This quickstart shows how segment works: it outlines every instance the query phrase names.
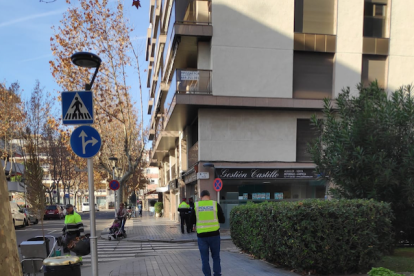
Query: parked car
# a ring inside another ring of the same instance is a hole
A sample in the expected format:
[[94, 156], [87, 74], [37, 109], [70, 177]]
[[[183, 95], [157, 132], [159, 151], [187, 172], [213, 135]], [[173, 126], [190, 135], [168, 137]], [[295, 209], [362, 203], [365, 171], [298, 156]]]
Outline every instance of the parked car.
[[26, 216], [24, 213], [24, 211], [18, 206], [16, 202], [10, 202], [11, 212], [13, 220], [13, 223], [14, 227], [19, 226], [25, 227], [28, 223]]
[[23, 210], [25, 214], [28, 221], [29, 222], [33, 224], [38, 224], [38, 220], [37, 215], [30, 211], [26, 208], [23, 208]]
[[[89, 206], [89, 202], [85, 202], [83, 203], [82, 204], [82, 212], [89, 212], [90, 210]], [[96, 203], [95, 205], [95, 211], [99, 211], [99, 209]]]
[[60, 219], [64, 218], [64, 215], [62, 207], [59, 205], [55, 205], [57, 204], [53, 205], [46, 206], [46, 210], [44, 215], [44, 219], [55, 218]]

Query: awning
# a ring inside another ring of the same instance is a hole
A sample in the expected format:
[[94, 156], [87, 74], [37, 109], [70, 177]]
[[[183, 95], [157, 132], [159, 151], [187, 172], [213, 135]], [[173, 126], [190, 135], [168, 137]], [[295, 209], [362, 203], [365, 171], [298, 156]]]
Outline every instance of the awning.
[[153, 194], [158, 192], [156, 190], [152, 190], [146, 193], [144, 194], [147, 195]]
[[164, 186], [166, 187], [160, 187], [156, 188], [156, 191], [159, 192], [165, 192], [169, 191], [169, 186]]

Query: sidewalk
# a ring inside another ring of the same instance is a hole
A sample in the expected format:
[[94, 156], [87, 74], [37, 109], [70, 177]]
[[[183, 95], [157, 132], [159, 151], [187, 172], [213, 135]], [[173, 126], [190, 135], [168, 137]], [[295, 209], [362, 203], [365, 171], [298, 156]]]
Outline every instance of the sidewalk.
[[[118, 244], [114, 244], [115, 248], [123, 245], [124, 248], [138, 248], [153, 242], [161, 249], [148, 251], [137, 254], [132, 257], [126, 257], [120, 261], [99, 262], [98, 271], [100, 276], [202, 276], [201, 260], [196, 240], [197, 240], [196, 233], [186, 234], [181, 234], [180, 225], [166, 218], [156, 218], [144, 213], [143, 218], [134, 218], [127, 221], [126, 228], [129, 238], [121, 240]], [[281, 276], [297, 276], [297, 274], [276, 267], [263, 261], [254, 259], [248, 255], [240, 253], [240, 251], [232, 242], [228, 231], [223, 231], [222, 235], [221, 250], [220, 254], [221, 258], [222, 274], [226, 276], [244, 276], [259, 275], [268, 276], [272, 275]], [[91, 266], [82, 266], [82, 275], [87, 276], [92, 275]], [[106, 255], [121, 253], [115, 249], [106, 248]], [[108, 235], [103, 232], [100, 237], [106, 240]], [[212, 261], [210, 257], [210, 266], [212, 266]], [[125, 251], [133, 249], [122, 249]], [[172, 245], [172, 243], [176, 242], [176, 245]]]
[[[156, 255], [151, 255], [143, 257], [139, 257], [118, 262], [113, 262], [99, 263], [98, 268], [99, 276], [203, 276], [200, 255], [198, 250], [177, 250], [161, 252]], [[222, 249], [220, 253], [222, 271], [222, 275], [227, 276], [282, 276], [298, 276], [298, 274], [282, 269], [277, 268], [263, 261], [254, 259], [244, 254], [234, 252], [235, 250], [230, 250]], [[81, 272], [83, 276], [87, 276], [92, 275], [91, 267], [83, 267]], [[231, 243], [231, 241], [223, 241], [222, 243]], [[212, 268], [212, 261], [210, 257], [210, 265]]]
[[[196, 233], [189, 233], [181, 234], [180, 224], [164, 217], [158, 218], [154, 216], [150, 216], [149, 212], [143, 212], [143, 218], [132, 218], [126, 222], [125, 227], [127, 238], [123, 241], [140, 242], [146, 241], [169, 242], [182, 242], [197, 241], [197, 237]], [[228, 230], [221, 230], [221, 240], [230, 240], [231, 238]], [[108, 239], [109, 226], [101, 232], [101, 239]]]

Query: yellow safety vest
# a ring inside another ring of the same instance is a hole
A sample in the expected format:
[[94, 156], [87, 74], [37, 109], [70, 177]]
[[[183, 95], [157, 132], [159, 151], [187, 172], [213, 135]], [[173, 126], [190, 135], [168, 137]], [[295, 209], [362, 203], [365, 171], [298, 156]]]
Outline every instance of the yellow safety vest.
[[65, 217], [65, 219], [66, 233], [71, 232], [77, 231], [82, 232], [84, 231], [84, 228], [81, 217], [78, 213], [74, 212], [72, 213], [74, 214], [67, 214]]
[[195, 208], [197, 221], [196, 225], [197, 227], [197, 233], [199, 234], [201, 233], [212, 232], [216, 231], [220, 229], [219, 223], [217, 215], [217, 202], [215, 201], [209, 200], [207, 201], [200, 201], [195, 204]]
[[179, 209], [182, 208], [190, 208], [190, 204], [189, 206], [186, 202], [183, 201], [178, 207]]

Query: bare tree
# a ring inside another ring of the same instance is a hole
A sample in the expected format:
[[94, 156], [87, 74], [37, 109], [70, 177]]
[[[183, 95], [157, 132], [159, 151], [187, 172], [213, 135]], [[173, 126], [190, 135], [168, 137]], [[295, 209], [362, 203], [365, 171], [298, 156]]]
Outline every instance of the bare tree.
[[27, 192], [27, 200], [32, 210], [40, 219], [43, 228], [43, 216], [45, 211], [46, 197], [45, 195], [47, 187], [43, 183], [43, 170], [41, 165], [45, 162], [43, 157], [46, 150], [46, 140], [44, 136], [50, 115], [51, 101], [49, 97], [45, 94], [44, 89], [40, 87], [39, 81], [37, 81], [29, 99], [25, 104], [24, 109], [24, 127], [20, 134], [23, 152], [24, 161], [26, 169], [25, 172], [25, 181]]
[[[122, 187], [131, 178], [140, 165], [146, 142], [144, 137], [142, 93], [138, 56], [134, 50], [129, 34], [133, 31], [124, 17], [123, 11], [124, 7], [120, 0], [114, 5], [108, 1], [88, 0], [79, 0], [80, 6], [70, 6], [61, 21], [62, 26], [55, 30], [55, 34], [51, 39], [51, 46], [55, 60], [50, 62], [53, 75], [60, 86], [67, 91], [81, 90], [81, 84], [89, 82], [90, 76], [88, 70], [80, 68], [74, 68], [70, 60], [70, 55], [77, 51], [93, 51], [102, 58], [102, 62], [99, 73], [95, 81], [94, 95], [95, 99], [95, 127], [99, 130], [102, 140], [102, 146], [99, 156], [95, 158], [96, 168], [103, 169], [108, 173], [112, 173], [112, 167], [109, 159], [112, 155], [117, 157], [121, 175], [120, 182]], [[127, 72], [129, 68], [135, 69], [139, 80], [140, 110], [136, 109], [131, 100], [131, 88], [127, 82]]]
[[8, 196], [7, 183], [4, 170], [0, 166], [0, 206], [1, 204], [0, 212], [1, 214], [0, 227], [2, 234], [0, 234], [0, 243], [2, 246], [0, 252], [0, 275], [11, 275], [13, 276], [22, 275], [22, 269], [18, 253], [17, 243], [15, 230], [13, 226], [13, 222], [11, 214], [11, 209]]
[[13, 166], [15, 153], [20, 151], [19, 147], [13, 143], [13, 140], [18, 139], [19, 131], [21, 130], [23, 118], [23, 106], [20, 94], [20, 87], [18, 82], [14, 82], [7, 88], [5, 83], [0, 83], [0, 157], [5, 160], [3, 168], [6, 174], [6, 178], [10, 178], [12, 170], [6, 171], [7, 162], [9, 162], [11, 169]]

